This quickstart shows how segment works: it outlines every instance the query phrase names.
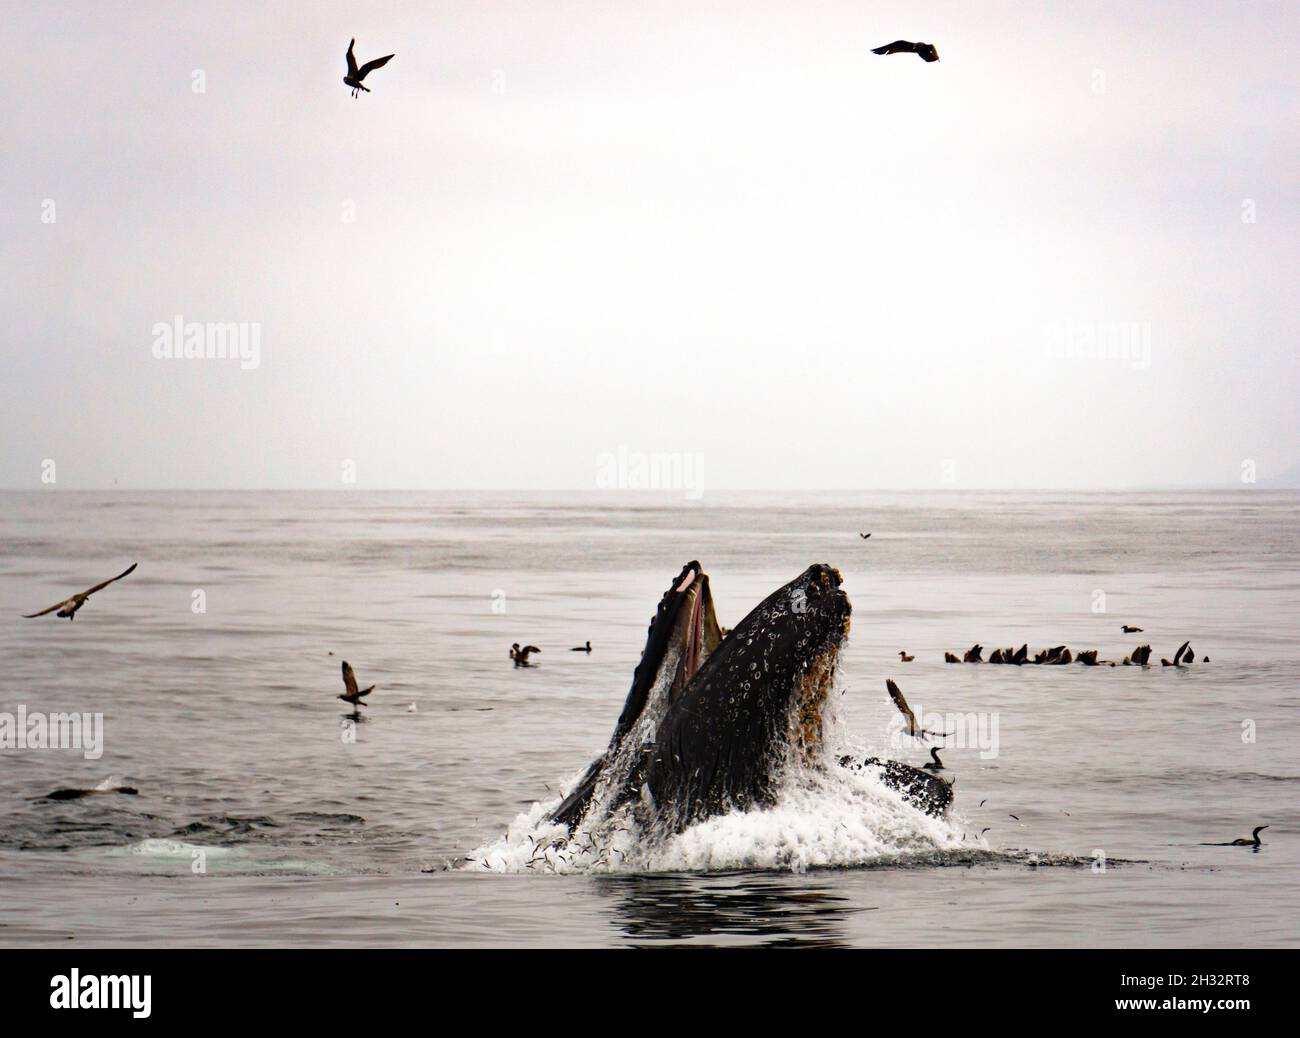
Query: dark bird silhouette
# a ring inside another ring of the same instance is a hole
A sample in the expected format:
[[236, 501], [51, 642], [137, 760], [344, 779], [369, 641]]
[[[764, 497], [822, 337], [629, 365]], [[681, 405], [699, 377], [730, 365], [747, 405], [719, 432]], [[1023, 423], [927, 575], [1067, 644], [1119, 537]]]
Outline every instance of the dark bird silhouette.
[[864, 533], [860, 532], [860, 537], [863, 539], [868, 539], [871, 537], [871, 533], [869, 532]]
[[92, 587], [48, 608], [34, 614], [24, 614], [24, 618], [35, 618], [58, 610], [56, 615], [61, 618], [66, 616], [70, 621], [75, 618], [75, 614], [86, 602], [90, 596], [114, 582], [123, 578], [133, 572], [138, 564], [133, 563], [130, 567], [118, 575]]
[[513, 643], [510, 653], [510, 658], [513, 660], [516, 667], [527, 666], [532, 666], [528, 659], [529, 655], [534, 652], [541, 653], [540, 649], [531, 645], [520, 647], [519, 643]]
[[1143, 633], [1143, 628], [1138, 627], [1125, 624], [1121, 626], [1122, 633]]
[[906, 651], [900, 651], [898, 654], [902, 662], [910, 662], [914, 660], [914, 655], [909, 655], [904, 652]]
[[925, 770], [934, 771], [944, 770], [944, 766], [938, 755], [937, 747], [932, 747], [930, 751], [932, 759], [932, 763], [928, 763], [922, 766]]
[[1172, 662], [1167, 659], [1162, 658], [1161, 661], [1162, 666], [1173, 666], [1177, 667], [1182, 665], [1183, 656], [1189, 650], [1189, 642], [1184, 642], [1177, 651]]
[[879, 55], [888, 55], [898, 53], [915, 53], [922, 57], [926, 62], [935, 62], [940, 60], [937, 48], [932, 44], [920, 42], [915, 43], [903, 40], [897, 40], [892, 43], [873, 49], [873, 53]]
[[592, 651], [592, 647], [589, 639], [584, 646], [574, 647], [569, 651], [591, 653]]
[[919, 725], [899, 686], [891, 679], [886, 679], [887, 690], [895, 706], [907, 721], [907, 731], [909, 736], [913, 737], [936, 736], [936, 734], [923, 729]]
[[362, 699], [376, 687], [373, 685], [363, 690], [358, 690], [358, 684], [352, 666], [346, 661], [342, 661], [342, 675], [346, 693], [338, 695], [338, 698], [351, 704], [355, 707], [363, 706]]
[[1203, 843], [1202, 846], [1250, 846], [1258, 848], [1261, 844], [1259, 834], [1262, 830], [1271, 827], [1267, 825], [1263, 825], [1255, 828], [1252, 833], [1252, 838], [1238, 838], [1228, 842], [1218, 843]]
[[351, 88], [354, 98], [358, 96], [360, 91], [370, 92], [369, 88], [365, 87], [362, 82], [370, 72], [385, 65], [395, 55], [391, 54], [368, 62], [358, 68], [353, 51], [356, 39], [352, 39], [346, 54], [347, 68], [347, 74], [342, 80]]

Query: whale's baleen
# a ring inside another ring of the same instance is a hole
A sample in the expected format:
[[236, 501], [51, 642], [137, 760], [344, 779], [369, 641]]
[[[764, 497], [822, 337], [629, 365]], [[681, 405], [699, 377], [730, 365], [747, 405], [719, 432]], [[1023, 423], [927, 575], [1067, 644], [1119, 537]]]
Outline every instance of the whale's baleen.
[[[572, 828], [586, 813], [598, 783], [611, 770], [631, 768], [633, 762], [621, 758], [642, 751], [642, 746], [623, 746], [642, 714], [647, 714], [647, 726], [678, 696], [724, 638], [716, 616], [708, 577], [697, 560], [687, 563], [662, 597], [649, 626], [645, 648], [607, 750], [593, 762], [562, 803], [551, 813], [551, 820]], [[631, 776], [619, 776], [620, 781]]]
[[24, 614], [24, 618], [34, 618], [46, 615], [57, 610], [57, 617], [74, 620], [76, 612], [84, 606], [89, 597], [112, 583], [122, 579], [133, 572], [138, 564], [135, 563], [119, 574], [48, 608], [32, 614]]

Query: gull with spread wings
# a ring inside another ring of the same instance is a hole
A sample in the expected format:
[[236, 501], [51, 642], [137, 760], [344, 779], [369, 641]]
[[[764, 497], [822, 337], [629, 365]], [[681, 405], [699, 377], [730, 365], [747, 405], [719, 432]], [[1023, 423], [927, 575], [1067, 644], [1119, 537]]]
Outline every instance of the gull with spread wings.
[[31, 614], [24, 614], [24, 618], [33, 618], [45, 615], [58, 610], [56, 615], [61, 618], [66, 617], [71, 621], [75, 618], [75, 614], [86, 602], [90, 596], [106, 587], [110, 584], [127, 576], [136, 569], [137, 564], [133, 563], [130, 567], [120, 574], [39, 612]]
[[351, 704], [355, 707], [363, 706], [362, 699], [375, 689], [374, 685], [360, 691], [352, 666], [346, 661], [342, 661], [342, 675], [345, 687], [345, 692], [337, 697]]
[[363, 85], [362, 80], [372, 71], [383, 66], [396, 55], [391, 54], [368, 62], [358, 68], [353, 50], [356, 39], [352, 39], [346, 54], [347, 68], [347, 74], [343, 80], [351, 89], [355, 99], [361, 91], [370, 92], [369, 88]]

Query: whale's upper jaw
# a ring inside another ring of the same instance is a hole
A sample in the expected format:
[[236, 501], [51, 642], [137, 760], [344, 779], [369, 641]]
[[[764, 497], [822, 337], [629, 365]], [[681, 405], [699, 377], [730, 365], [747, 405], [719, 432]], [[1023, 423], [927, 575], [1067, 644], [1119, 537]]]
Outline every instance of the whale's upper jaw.
[[607, 778], [605, 771], [618, 756], [624, 742], [650, 707], [651, 713], [641, 735], [653, 732], [653, 717], [679, 696], [721, 642], [722, 635], [714, 609], [709, 580], [698, 561], [687, 562], [662, 597], [648, 629], [646, 644], [607, 751], [597, 759], [551, 815], [552, 820], [573, 827], [587, 812], [600, 781]]
[[851, 609], [839, 572], [829, 565], [815, 565], [762, 601], [721, 643], [665, 715], [658, 730], [646, 778], [657, 813], [674, 830], [702, 817], [772, 802], [781, 772], [792, 764], [811, 762], [821, 749], [823, 713], [841, 646], [849, 633]]

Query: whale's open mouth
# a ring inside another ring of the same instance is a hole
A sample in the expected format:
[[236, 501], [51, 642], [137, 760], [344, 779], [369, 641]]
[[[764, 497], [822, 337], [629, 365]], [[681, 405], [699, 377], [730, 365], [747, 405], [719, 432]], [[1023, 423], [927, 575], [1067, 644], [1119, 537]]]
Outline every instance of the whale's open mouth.
[[682, 693], [724, 638], [717, 620], [708, 577], [697, 560], [687, 563], [662, 597], [648, 630], [646, 645], [608, 748], [591, 766], [550, 817], [571, 827], [586, 814], [598, 792], [621, 797], [620, 784], [628, 782], [642, 752], [654, 736], [656, 722]]
[[635, 797], [654, 805], [655, 816], [677, 829], [695, 818], [771, 802], [782, 773], [792, 765], [806, 766], [820, 761], [826, 704], [852, 611], [835, 568], [817, 564], [766, 598], [725, 638], [716, 618], [708, 578], [697, 562], [688, 563], [662, 598], [649, 630], [646, 647], [608, 749], [595, 761], [550, 817], [570, 828], [596, 810], [606, 815]]

